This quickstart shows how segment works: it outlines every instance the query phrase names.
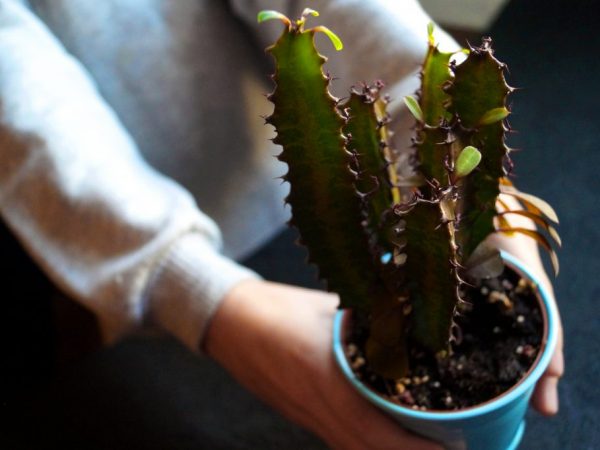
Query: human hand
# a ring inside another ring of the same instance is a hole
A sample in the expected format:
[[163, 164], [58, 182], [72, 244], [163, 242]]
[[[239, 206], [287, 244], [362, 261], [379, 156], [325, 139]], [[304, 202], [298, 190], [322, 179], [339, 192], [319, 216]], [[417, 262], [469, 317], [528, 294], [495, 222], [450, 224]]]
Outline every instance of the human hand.
[[206, 351], [223, 366], [243, 385], [293, 421], [318, 435], [333, 449], [377, 450], [407, 448], [418, 450], [441, 449], [442, 447], [409, 433], [361, 397], [344, 378], [334, 361], [332, 349], [332, 334], [333, 318], [338, 300], [335, 295], [322, 292], [256, 280], [248, 280], [238, 284], [227, 294], [211, 323], [204, 342]]
[[[558, 383], [564, 372], [563, 337], [562, 325], [559, 318], [558, 331], [558, 339], [557, 346], [547, 370], [537, 383], [531, 401], [534, 408], [543, 415], [550, 416], [555, 415], [559, 410]], [[515, 256], [526, 264], [538, 278], [556, 302], [552, 285], [544, 269], [536, 242], [532, 239], [521, 234], [507, 235], [496, 234], [490, 237], [490, 242], [497, 247]], [[519, 227], [531, 229], [535, 229], [535, 226], [531, 220], [517, 215], [507, 215], [505, 217], [513, 227]], [[502, 196], [502, 201], [513, 209], [522, 209], [517, 201], [509, 196]]]

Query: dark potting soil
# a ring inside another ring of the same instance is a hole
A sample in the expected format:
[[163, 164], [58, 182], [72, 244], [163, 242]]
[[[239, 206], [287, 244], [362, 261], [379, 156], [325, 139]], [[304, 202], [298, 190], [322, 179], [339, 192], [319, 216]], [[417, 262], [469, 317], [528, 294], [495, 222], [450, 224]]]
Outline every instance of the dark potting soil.
[[455, 319], [458, 325], [457, 340], [453, 342], [451, 356], [437, 357], [414, 346], [410, 358], [411, 372], [407, 377], [396, 380], [385, 379], [373, 373], [366, 364], [363, 350], [367, 335], [364, 330], [355, 325], [346, 348], [346, 354], [354, 371], [361, 380], [389, 400], [415, 409], [428, 410], [453, 410], [477, 405], [496, 397], [518, 383], [535, 361], [542, 342], [543, 326], [542, 314], [537, 303], [533, 286], [508, 268], [500, 278], [482, 281], [476, 286], [469, 289], [466, 297], [472, 305]]

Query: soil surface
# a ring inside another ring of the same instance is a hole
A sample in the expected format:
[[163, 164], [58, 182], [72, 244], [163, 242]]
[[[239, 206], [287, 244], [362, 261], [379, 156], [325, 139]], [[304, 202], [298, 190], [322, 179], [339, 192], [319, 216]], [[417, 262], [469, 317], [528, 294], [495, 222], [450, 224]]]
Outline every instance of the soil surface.
[[434, 356], [413, 346], [410, 358], [412, 370], [406, 378], [395, 380], [385, 379], [373, 373], [365, 362], [363, 349], [367, 336], [365, 330], [353, 325], [353, 332], [346, 347], [346, 353], [353, 369], [360, 379], [387, 399], [405, 406], [423, 410], [454, 410], [477, 405], [493, 398], [508, 390], [519, 381], [535, 361], [541, 346], [543, 331], [542, 314], [537, 303], [533, 286], [509, 269], [499, 279], [481, 281], [478, 286], [469, 289], [466, 297], [472, 305], [455, 319], [459, 328], [450, 356], [444, 358]]

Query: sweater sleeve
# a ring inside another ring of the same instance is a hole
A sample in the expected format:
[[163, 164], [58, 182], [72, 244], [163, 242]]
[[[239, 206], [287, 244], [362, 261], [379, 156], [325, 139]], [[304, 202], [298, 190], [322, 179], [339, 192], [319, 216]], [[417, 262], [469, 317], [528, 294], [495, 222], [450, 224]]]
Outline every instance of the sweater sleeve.
[[[396, 134], [395, 145], [400, 152], [410, 146], [411, 127], [414, 121], [401, 99], [407, 95], [413, 94], [419, 87], [418, 73], [427, 49], [427, 24], [432, 21], [416, 0], [315, 0], [305, 3], [294, 0], [231, 0], [232, 10], [255, 31], [258, 41], [265, 47], [275, 42], [281, 31], [282, 25], [276, 20], [257, 25], [256, 14], [263, 9], [275, 9], [293, 19], [299, 17], [305, 5], [318, 11], [321, 16], [308, 18], [307, 27], [312, 23], [325, 25], [339, 35], [344, 44], [344, 49], [339, 52], [327, 49], [332, 46], [324, 36], [317, 35], [319, 49], [328, 55], [328, 61], [325, 67], [335, 78], [332, 88], [333, 94], [341, 98], [347, 97], [349, 86], [364, 81], [370, 83], [379, 79], [383, 80], [393, 101], [388, 108], [394, 118], [393, 129]], [[435, 36], [441, 48], [450, 51], [458, 50], [459, 46], [445, 31], [438, 29]]]
[[198, 210], [191, 195], [176, 183], [153, 170], [141, 157], [134, 143], [107, 104], [102, 100], [84, 68], [67, 53], [41, 22], [16, 0], [0, 0], [0, 212], [6, 223], [42, 268], [58, 286], [97, 314], [106, 343], [110, 343], [144, 323], [151, 322], [171, 332], [189, 347], [197, 350], [208, 322], [222, 297], [237, 282], [257, 275], [219, 254], [220, 234], [214, 222]]

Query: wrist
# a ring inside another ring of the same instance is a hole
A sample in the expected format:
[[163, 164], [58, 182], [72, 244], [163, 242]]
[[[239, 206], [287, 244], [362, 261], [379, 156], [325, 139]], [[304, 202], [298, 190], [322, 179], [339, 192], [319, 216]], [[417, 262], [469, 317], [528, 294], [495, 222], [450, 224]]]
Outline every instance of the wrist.
[[237, 283], [226, 292], [207, 327], [201, 349], [210, 357], [220, 362], [226, 357], [228, 352], [249, 337], [248, 328], [254, 326], [259, 314], [257, 310], [259, 305], [253, 305], [251, 300], [252, 296], [260, 296], [266, 282], [259, 279], [246, 279]]
[[146, 320], [171, 334], [193, 351], [198, 352], [202, 345], [208, 325], [219, 307], [220, 302], [232, 288], [243, 280], [256, 279], [258, 275], [218, 253], [214, 247], [199, 233], [192, 232], [178, 238], [163, 255], [148, 283], [146, 301]]

